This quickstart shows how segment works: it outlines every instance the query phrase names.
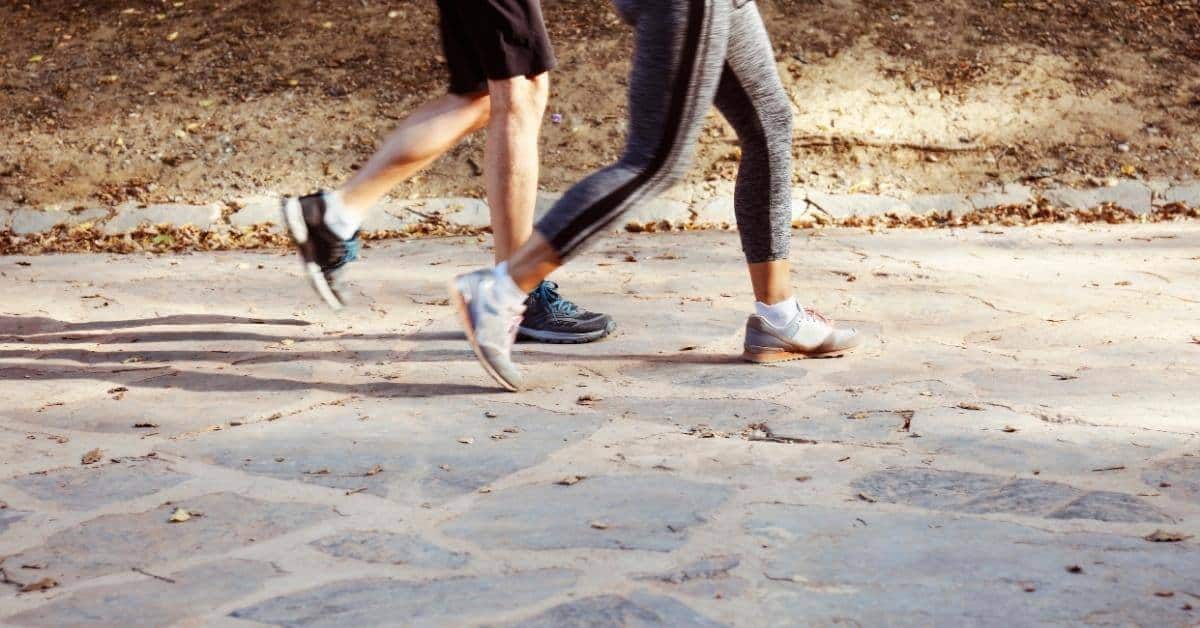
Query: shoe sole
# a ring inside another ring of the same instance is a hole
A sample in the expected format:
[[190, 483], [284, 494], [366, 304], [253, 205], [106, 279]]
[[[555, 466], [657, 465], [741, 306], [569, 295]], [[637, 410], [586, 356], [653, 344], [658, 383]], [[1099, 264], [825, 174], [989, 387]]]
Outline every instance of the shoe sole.
[[325, 303], [335, 311], [343, 309], [345, 304], [337, 295], [325, 277], [318, 264], [313, 261], [308, 251], [308, 229], [299, 200], [295, 198], [286, 198], [282, 203], [282, 212], [284, 221], [291, 239], [298, 250], [303, 262], [304, 272], [310, 284]]
[[741, 358], [746, 361], [757, 364], [769, 364], [808, 359], [825, 359], [840, 358], [853, 351], [856, 347], [821, 353], [804, 353], [787, 351], [782, 349], [777, 349], [750, 347], [746, 347]]
[[544, 331], [519, 327], [518, 339], [528, 341], [549, 344], [585, 344], [595, 342], [609, 336], [616, 328], [616, 324], [614, 320], [601, 330], [581, 334], [577, 333]]
[[448, 288], [451, 303], [455, 306], [468, 341], [480, 364], [490, 377], [503, 388], [510, 392], [519, 392], [519, 388], [506, 380], [501, 376], [484, 356], [475, 336], [467, 302], [460, 289], [457, 278], [449, 281]]

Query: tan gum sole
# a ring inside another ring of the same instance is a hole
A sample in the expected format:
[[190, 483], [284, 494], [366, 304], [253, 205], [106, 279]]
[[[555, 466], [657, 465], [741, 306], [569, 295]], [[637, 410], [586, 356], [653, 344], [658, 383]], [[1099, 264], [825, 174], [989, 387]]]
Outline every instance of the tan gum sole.
[[839, 358], [854, 350], [854, 348], [843, 349], [834, 351], [819, 353], [807, 353], [793, 352], [776, 349], [762, 349], [746, 348], [742, 355], [743, 360], [757, 364], [768, 364], [809, 359], [824, 359]]

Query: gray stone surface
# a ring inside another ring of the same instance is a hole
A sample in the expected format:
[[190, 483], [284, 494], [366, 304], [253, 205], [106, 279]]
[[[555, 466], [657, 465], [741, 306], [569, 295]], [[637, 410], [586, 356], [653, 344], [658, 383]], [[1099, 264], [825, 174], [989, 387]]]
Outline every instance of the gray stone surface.
[[1131, 211], [1138, 215], [1145, 215], [1153, 211], [1152, 191], [1145, 183], [1125, 179], [1114, 186], [1085, 189], [1057, 188], [1043, 191], [1040, 195], [1056, 207], [1085, 210], [1109, 203]]
[[1200, 504], [1200, 455], [1187, 456], [1160, 461], [1144, 472], [1142, 477], [1146, 484], [1177, 499]]
[[1086, 494], [1057, 510], [1048, 514], [1047, 518], [1064, 519], [1087, 519], [1110, 522], [1131, 522], [1174, 523], [1173, 519], [1137, 497], [1122, 493], [1106, 491], [1094, 491]]
[[394, 201], [388, 200], [381, 203], [368, 212], [362, 226], [363, 231], [404, 231], [407, 227], [421, 222], [425, 219], [413, 210], [424, 213], [425, 209], [420, 203], [411, 201]]
[[14, 210], [11, 214], [11, 228], [16, 235], [25, 235], [46, 232], [58, 225], [75, 225], [99, 221], [105, 218], [108, 214], [106, 210], [95, 208], [88, 208], [80, 211], [54, 210], [40, 210], [24, 208]]
[[1034, 191], [1028, 186], [1010, 183], [1001, 186], [983, 190], [968, 196], [968, 201], [972, 207], [979, 210], [1003, 206], [1016, 205], [1025, 205], [1034, 201]]
[[152, 459], [142, 460], [135, 459], [98, 466], [56, 470], [45, 473], [32, 474], [9, 480], [7, 484], [43, 501], [51, 502], [71, 510], [89, 510], [101, 508], [119, 502], [146, 496], [186, 481], [190, 476], [172, 469], [164, 462]]
[[934, 212], [941, 214], [961, 214], [971, 211], [973, 207], [965, 195], [957, 194], [937, 194], [933, 195], [918, 195], [910, 198], [906, 201], [914, 214], [923, 214]]
[[[395, 431], [385, 421], [399, 417], [392, 404], [375, 403], [362, 410], [367, 414], [381, 417], [380, 422], [361, 421], [337, 405], [323, 407], [282, 424], [259, 423], [198, 444], [169, 448], [179, 453], [252, 474], [346, 490], [364, 489], [366, 493], [402, 500], [444, 500], [480, 489], [501, 477], [537, 463], [551, 453], [590, 435], [601, 418], [592, 416], [565, 421], [548, 411], [502, 403], [491, 404], [492, 410], [505, 416], [501, 425], [461, 406], [459, 412], [448, 412], [449, 403], [433, 410], [438, 429]], [[458, 438], [471, 438], [474, 446], [464, 446]], [[516, 429], [515, 433], [502, 432], [504, 428]], [[506, 437], [492, 440], [495, 433]], [[382, 471], [370, 473], [377, 465]]]
[[693, 208], [692, 222], [701, 225], [718, 225], [725, 224], [736, 225], [736, 217], [734, 211], [733, 196], [718, 196]]
[[207, 205], [189, 205], [163, 204], [140, 207], [133, 205], [123, 205], [118, 207], [114, 216], [101, 225], [101, 231], [106, 234], [119, 234], [129, 232], [145, 225], [169, 224], [175, 226], [193, 225], [202, 228], [213, 228], [221, 218], [221, 204], [214, 203]]
[[632, 596], [604, 595], [586, 598], [558, 605], [530, 618], [504, 625], [516, 628], [577, 628], [611, 626], [634, 628], [652, 627], [656, 626], [677, 628], [713, 628], [724, 625], [707, 618], [675, 599], [636, 591]]
[[[1200, 550], [1196, 546], [1146, 542], [1138, 537], [1083, 533], [1061, 534], [1003, 522], [949, 516], [845, 510], [816, 506], [762, 504], [753, 506], [745, 526], [761, 542], [756, 556], [764, 561], [763, 606], [750, 625], [787, 626], [798, 616], [813, 624], [886, 625], [899, 622], [905, 625], [969, 625], [984, 626], [1101, 624], [1110, 625], [1181, 625], [1192, 621], [1194, 615], [1180, 610], [1186, 600], [1154, 596], [1155, 591], [1174, 592], [1192, 586]], [[1080, 566], [1082, 573], [1070, 574], [1068, 566]]]
[[490, 210], [485, 200], [473, 198], [440, 198], [424, 200], [416, 209], [424, 214], [440, 216], [448, 222], [457, 225], [482, 228], [490, 225]]
[[619, 224], [641, 224], [665, 221], [669, 222], [673, 225], [690, 221], [692, 217], [689, 205], [684, 202], [660, 197], [637, 205], [624, 214], [620, 219]]
[[1196, 208], [1200, 207], [1200, 182], [1191, 182], [1172, 186], [1163, 194], [1162, 199], [1164, 203], [1182, 203], [1192, 208]]
[[495, 576], [461, 577], [420, 582], [375, 578], [336, 582], [264, 602], [232, 612], [232, 617], [263, 623], [292, 626], [333, 627], [382, 625], [431, 626], [464, 625], [542, 601], [569, 589], [576, 581], [576, 572], [559, 569], [546, 569]]
[[834, 218], [840, 219], [855, 216], [881, 216], [887, 214], [906, 214], [911, 213], [911, 208], [906, 201], [886, 196], [866, 194], [830, 194], [814, 191], [806, 191], [807, 205], [825, 213]]
[[468, 513], [444, 526], [445, 533], [486, 546], [535, 549], [591, 548], [662, 551], [676, 550], [686, 541], [690, 529], [705, 524], [711, 513], [727, 499], [730, 490], [722, 485], [703, 484], [657, 475], [653, 476], [607, 476], [588, 479], [572, 486], [548, 484], [517, 487], [500, 492], [481, 502]]
[[1033, 479], [1011, 479], [983, 474], [917, 468], [876, 472], [855, 481], [853, 487], [872, 499], [938, 510], [989, 514], [1004, 513], [1060, 519], [1090, 519], [1113, 522], [1171, 522], [1168, 516], [1136, 497], [1122, 493], [1099, 491], [1087, 492], [1059, 483]]
[[[333, 315], [315, 302], [291, 254], [230, 252], [165, 256], [55, 255], [14, 258], [0, 264], [0, 503], [0, 556], [15, 582], [57, 578], [60, 588], [28, 594], [0, 585], [0, 624], [20, 615], [41, 623], [123, 625], [139, 610], [155, 625], [378, 624], [479, 625], [535, 620], [681, 617], [640, 596], [670, 597], [709, 621], [732, 625], [1189, 625], [1198, 542], [1151, 543], [1141, 538], [1156, 529], [1198, 537], [1199, 369], [1190, 351], [1191, 302], [1200, 300], [1186, 245], [1200, 240], [1200, 222], [1117, 225], [1046, 225], [1032, 228], [797, 232], [794, 288], [804, 303], [866, 331], [866, 344], [852, 357], [753, 367], [739, 360], [750, 294], [737, 235], [721, 231], [607, 235], [556, 276], [572, 300], [618, 317], [616, 335], [585, 347], [519, 344], [514, 353], [531, 389], [515, 395], [499, 391], [479, 369], [443, 292], [447, 276], [489, 263], [490, 253], [473, 237], [377, 242], [349, 279], [356, 305]], [[151, 452], [188, 481], [177, 483], [158, 470], [79, 462], [96, 448], [126, 462]], [[182, 524], [165, 522], [176, 506], [205, 513]], [[260, 567], [223, 567], [192, 577], [192, 570], [242, 561]], [[570, 577], [527, 576], [542, 569], [573, 570]]]
[[228, 220], [231, 226], [239, 229], [261, 224], [269, 224], [282, 231], [280, 223], [281, 219], [281, 197], [272, 195], [257, 195], [240, 200], [241, 208], [229, 216]]
[[243, 560], [227, 560], [204, 565], [165, 575], [175, 582], [169, 582], [149, 577], [135, 583], [95, 587], [54, 601], [42, 607], [13, 616], [9, 620], [13, 625], [58, 627], [73, 626], [164, 626], [208, 611], [212, 608], [254, 593], [265, 581], [282, 574], [268, 563]]
[[[169, 504], [142, 513], [105, 515], [51, 535], [45, 544], [20, 553], [9, 560], [16, 564], [34, 563], [46, 566], [38, 573], [66, 583], [108, 574], [126, 572], [135, 567], [151, 568], [157, 563], [203, 554], [218, 554], [256, 542], [261, 542], [316, 523], [335, 515], [326, 508], [307, 503], [274, 503], [223, 493], [208, 495]], [[203, 514], [182, 523], [168, 523], [169, 518], [178, 507]]]
[[313, 547], [332, 556], [374, 563], [399, 564], [423, 568], [450, 569], [462, 567], [470, 559], [466, 552], [452, 552], [412, 535], [375, 531], [351, 531], [326, 537], [313, 542]]

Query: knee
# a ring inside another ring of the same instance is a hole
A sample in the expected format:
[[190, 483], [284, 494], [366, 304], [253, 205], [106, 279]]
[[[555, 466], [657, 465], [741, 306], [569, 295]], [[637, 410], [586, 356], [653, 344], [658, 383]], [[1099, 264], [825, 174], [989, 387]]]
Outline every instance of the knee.
[[536, 126], [540, 124], [547, 103], [549, 90], [548, 74], [542, 74], [531, 78], [517, 77], [510, 79], [489, 81], [490, 116], [498, 121], [502, 120], [507, 123], [522, 126]]

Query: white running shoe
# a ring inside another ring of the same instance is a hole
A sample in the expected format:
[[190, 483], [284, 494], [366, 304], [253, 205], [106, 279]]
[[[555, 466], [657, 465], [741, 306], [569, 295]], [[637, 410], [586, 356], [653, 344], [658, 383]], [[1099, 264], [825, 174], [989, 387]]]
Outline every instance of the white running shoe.
[[769, 363], [809, 358], [820, 358], [839, 357], [853, 350], [862, 344], [862, 337], [855, 328], [839, 326], [816, 311], [802, 308], [798, 315], [784, 327], [776, 327], [759, 315], [751, 315], [747, 322], [743, 358], [753, 363]]
[[515, 392], [522, 387], [522, 376], [512, 361], [511, 353], [525, 309], [523, 303], [516, 309], [502, 307], [494, 297], [493, 288], [495, 281], [493, 273], [489, 268], [458, 276], [449, 284], [450, 302], [458, 309], [468, 340], [485, 371], [498, 383], [507, 390]]

